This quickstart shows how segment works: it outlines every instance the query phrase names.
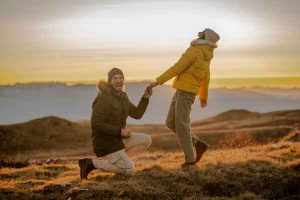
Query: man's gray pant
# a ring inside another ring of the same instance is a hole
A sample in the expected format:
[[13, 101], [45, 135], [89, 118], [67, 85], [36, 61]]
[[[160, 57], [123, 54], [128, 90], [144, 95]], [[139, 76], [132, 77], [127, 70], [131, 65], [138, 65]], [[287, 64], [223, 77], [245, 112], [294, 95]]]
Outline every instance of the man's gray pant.
[[172, 102], [170, 106], [166, 122], [167, 127], [175, 133], [176, 133], [178, 139], [181, 147], [185, 155], [185, 161], [188, 162], [194, 162], [195, 158], [193, 148], [194, 144], [198, 141], [199, 141], [198, 137], [191, 133], [190, 128], [190, 114], [192, 106], [193, 105], [195, 101], [196, 95], [192, 93], [183, 91], [181, 90], [177, 90], [173, 97]]
[[136, 169], [134, 164], [129, 156], [133, 156], [142, 153], [148, 149], [150, 147], [151, 143], [151, 137], [148, 135], [140, 133], [132, 133], [130, 137], [122, 139], [125, 146], [125, 149], [120, 150], [109, 154], [102, 157], [105, 159], [93, 159], [93, 163], [96, 168], [102, 171], [118, 173], [127, 174], [129, 175], [134, 173]]

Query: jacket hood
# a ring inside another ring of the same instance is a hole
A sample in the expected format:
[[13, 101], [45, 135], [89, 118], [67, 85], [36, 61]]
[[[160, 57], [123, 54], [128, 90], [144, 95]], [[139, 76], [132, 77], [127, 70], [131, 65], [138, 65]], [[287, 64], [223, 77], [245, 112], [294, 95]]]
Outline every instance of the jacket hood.
[[108, 87], [108, 83], [102, 80], [100, 80], [97, 84], [97, 88], [100, 93], [107, 92], [108, 92], [109, 88]]
[[197, 39], [192, 40], [190, 44], [190, 46], [203, 45], [208, 45], [214, 48], [217, 48], [217, 44], [213, 42], [208, 40], [202, 39], [197, 38]]
[[216, 44], [210, 41], [203, 39], [198, 39], [200, 38], [193, 40], [190, 45], [192, 46], [190, 47], [194, 47], [201, 50], [201, 51], [204, 55], [205, 61], [210, 61], [213, 57], [213, 50], [218, 47], [217, 46]]

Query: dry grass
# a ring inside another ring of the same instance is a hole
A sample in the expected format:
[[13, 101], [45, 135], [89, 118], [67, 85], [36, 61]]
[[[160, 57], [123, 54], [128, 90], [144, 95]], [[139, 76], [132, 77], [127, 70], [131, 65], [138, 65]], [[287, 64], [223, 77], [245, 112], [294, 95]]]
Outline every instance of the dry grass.
[[157, 152], [147, 153], [134, 158], [138, 171], [132, 176], [117, 175], [98, 171], [94, 171], [89, 175], [90, 180], [79, 181], [79, 169], [75, 157], [65, 157], [60, 164], [40, 165], [33, 164], [28, 167], [20, 169], [2, 168], [1, 173], [0, 193], [1, 199], [67, 199], [71, 196], [71, 199], [296, 199], [300, 197], [300, 143], [284, 143], [284, 145], [267, 145], [234, 149], [208, 151], [196, 168], [191, 168], [187, 170], [181, 170], [180, 165], [183, 161], [183, 156], [181, 152]]

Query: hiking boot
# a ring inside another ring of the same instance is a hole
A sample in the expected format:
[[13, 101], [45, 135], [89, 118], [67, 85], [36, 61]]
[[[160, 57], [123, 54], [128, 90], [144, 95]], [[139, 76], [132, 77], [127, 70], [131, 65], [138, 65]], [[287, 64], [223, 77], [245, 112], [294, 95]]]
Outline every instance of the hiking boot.
[[92, 159], [83, 158], [85, 159], [80, 159], [78, 162], [80, 169], [80, 178], [83, 179], [87, 179], [88, 174], [93, 170], [96, 169], [93, 164]]
[[195, 164], [201, 159], [203, 155], [207, 150], [209, 146], [209, 145], [203, 142], [199, 141], [197, 141], [196, 145], [195, 143], [196, 156], [195, 160]]
[[186, 162], [181, 165], [181, 169], [187, 169], [191, 167], [195, 167], [196, 165], [196, 163], [194, 162]]

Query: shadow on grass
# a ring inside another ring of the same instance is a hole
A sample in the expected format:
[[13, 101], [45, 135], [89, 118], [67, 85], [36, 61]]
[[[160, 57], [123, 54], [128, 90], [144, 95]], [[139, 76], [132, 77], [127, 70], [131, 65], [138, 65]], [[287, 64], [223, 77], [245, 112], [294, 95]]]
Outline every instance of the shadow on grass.
[[97, 198], [106, 199], [182, 199], [189, 198], [193, 199], [214, 198], [253, 199], [296, 199], [300, 197], [299, 189], [300, 187], [300, 174], [298, 168], [281, 168], [269, 162], [252, 160], [247, 162], [230, 165], [220, 164], [207, 166], [204, 168], [193, 168], [183, 171], [179, 169], [165, 169], [157, 165], [151, 167], [137, 172], [133, 176], [117, 175], [112, 176], [106, 175], [100, 175], [92, 178], [86, 186], [88, 190], [72, 190], [72, 186], [61, 186], [53, 184], [45, 187], [43, 189], [32, 194], [22, 194], [7, 190], [1, 190], [0, 195], [9, 199], [23, 199], [44, 197], [41, 199], [66, 199], [70, 197], [73, 199], [93, 199]]

